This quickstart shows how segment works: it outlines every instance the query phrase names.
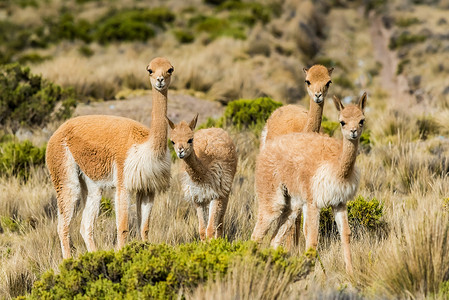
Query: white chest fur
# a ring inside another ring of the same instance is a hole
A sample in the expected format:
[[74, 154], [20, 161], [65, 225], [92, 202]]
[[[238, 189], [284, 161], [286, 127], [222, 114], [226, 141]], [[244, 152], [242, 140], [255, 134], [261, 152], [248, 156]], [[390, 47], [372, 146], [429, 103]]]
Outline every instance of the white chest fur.
[[168, 189], [170, 182], [170, 164], [171, 166], [170, 154], [167, 149], [165, 156], [156, 156], [153, 151], [149, 141], [142, 144], [133, 145], [128, 152], [124, 167], [124, 179], [125, 187], [130, 190], [146, 190], [156, 192], [160, 192]]
[[359, 181], [359, 171], [355, 168], [353, 173], [346, 179], [341, 179], [336, 177], [331, 165], [325, 164], [318, 169], [312, 179], [312, 186], [313, 200], [316, 204], [318, 208], [322, 208], [330, 206], [336, 206], [345, 203], [353, 198], [357, 192]]

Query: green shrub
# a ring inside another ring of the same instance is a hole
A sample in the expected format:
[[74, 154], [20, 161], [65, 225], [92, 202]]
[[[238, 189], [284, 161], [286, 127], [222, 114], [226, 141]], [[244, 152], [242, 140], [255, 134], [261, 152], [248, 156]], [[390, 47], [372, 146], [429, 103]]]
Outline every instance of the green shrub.
[[40, 54], [36, 53], [29, 53], [21, 55], [20, 56], [17, 61], [21, 64], [32, 63], [40, 63], [46, 60], [52, 59], [51, 58], [51, 56], [41, 56]]
[[249, 99], [242, 99], [229, 102], [226, 108], [223, 118], [224, 125], [236, 127], [239, 130], [244, 128], [248, 128], [252, 127], [257, 126], [263, 127], [269, 117], [274, 110], [282, 106], [282, 103], [274, 101], [270, 98], [266, 97], [262, 97], [253, 100]]
[[114, 208], [113, 201], [111, 198], [105, 197], [103, 196], [100, 201], [100, 214], [108, 216], [114, 216], [114, 212], [115, 212]]
[[0, 145], [0, 174], [14, 175], [22, 178], [27, 179], [30, 174], [30, 170], [32, 166], [44, 165], [45, 150], [46, 148], [45, 146], [40, 148], [33, 145], [30, 141], [27, 140], [22, 142], [8, 142]]
[[[58, 119], [70, 117], [72, 110], [77, 105], [72, 96], [73, 92], [68, 90], [64, 90], [60, 87], [44, 80], [40, 75], [32, 75], [29, 68], [23, 68], [16, 64], [9, 64], [11, 65], [0, 66], [0, 126], [8, 124], [15, 130], [21, 125], [34, 126], [32, 125], [42, 126], [54, 118]], [[61, 108], [54, 114], [52, 114], [58, 101], [62, 103]]]
[[325, 116], [322, 117], [321, 130], [322, 132], [330, 136], [333, 136], [334, 133], [340, 126], [338, 122], [329, 121]]
[[399, 27], [408, 27], [412, 25], [419, 24], [420, 22], [420, 20], [418, 18], [414, 17], [400, 17], [395, 20], [395, 24]]
[[399, 63], [397, 67], [396, 74], [397, 75], [398, 75], [402, 74], [406, 65], [410, 64], [411, 61], [408, 59], [402, 59]]
[[207, 32], [211, 39], [215, 39], [219, 37], [226, 36], [231, 37], [237, 39], [242, 39], [242, 40], [246, 39], [246, 35], [243, 27], [238, 24], [233, 23], [228, 20], [214, 17], [201, 17], [190, 22], [196, 23], [195, 28], [197, 32]]
[[[383, 205], [375, 198], [368, 200], [361, 196], [359, 196], [354, 200], [347, 202], [348, 218], [351, 229], [356, 233], [359, 228], [364, 228], [370, 232], [383, 231], [386, 227], [386, 223], [382, 220], [383, 212]], [[337, 233], [338, 232], [336, 224], [333, 217], [332, 208], [326, 208], [321, 210], [320, 215], [320, 235], [329, 236]]]
[[257, 244], [252, 242], [239, 242], [231, 243], [222, 239], [216, 239], [206, 242], [194, 242], [173, 247], [165, 244], [155, 245], [133, 242], [117, 252], [111, 251], [102, 251], [84, 254], [77, 259], [67, 259], [61, 265], [57, 274], [52, 270], [44, 274], [40, 280], [35, 282], [30, 299], [92, 298], [113, 299], [119, 298], [140, 299], [171, 299], [182, 297], [198, 285], [218, 276], [223, 277], [235, 262], [241, 261], [247, 264], [264, 266], [268, 264], [270, 268], [288, 274], [290, 281], [309, 272], [314, 264], [316, 253], [312, 251], [300, 258], [291, 257], [282, 249], [267, 249], [261, 250]]
[[72, 40], [79, 39], [89, 43], [92, 39], [92, 32], [94, 28], [92, 26], [89, 22], [83, 19], [76, 21], [73, 15], [68, 12], [64, 12], [55, 23], [52, 19], [47, 19], [46, 22], [50, 28], [50, 33], [48, 39], [52, 41], [67, 40]]
[[83, 45], [79, 47], [78, 52], [85, 57], [91, 57], [94, 53], [94, 52], [90, 47], [86, 45]]
[[334, 77], [332, 80], [333, 83], [342, 87], [343, 88], [350, 89], [354, 89], [354, 85], [351, 80], [346, 77], [342, 76], [336, 76], [338, 77]]
[[407, 32], [403, 32], [398, 36], [393, 36], [390, 38], [389, 49], [394, 50], [401, 47], [412, 44], [424, 42], [427, 38], [427, 36], [425, 35], [415, 35]]
[[190, 31], [183, 30], [181, 29], [176, 29], [178, 30], [174, 30], [173, 33], [178, 42], [183, 43], [189, 43], [193, 42], [195, 37], [194, 36]]
[[166, 8], [160, 7], [161, 8], [147, 9], [137, 9], [121, 11], [113, 10], [108, 13], [105, 18], [101, 19], [97, 24], [98, 30], [96, 33], [96, 37], [99, 42], [104, 44], [113, 41], [135, 41], [133, 40], [145, 41], [155, 36], [156, 32], [154, 26], [164, 28], [166, 23], [174, 22], [175, 16], [171, 11]]

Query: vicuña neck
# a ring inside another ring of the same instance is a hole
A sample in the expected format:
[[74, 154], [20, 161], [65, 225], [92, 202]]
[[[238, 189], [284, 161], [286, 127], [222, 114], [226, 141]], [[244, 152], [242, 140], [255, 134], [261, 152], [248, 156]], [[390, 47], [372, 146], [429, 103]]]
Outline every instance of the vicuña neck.
[[310, 105], [308, 113], [307, 121], [306, 125], [304, 129], [304, 132], [319, 132], [321, 124], [323, 111], [324, 101], [320, 104], [318, 104], [314, 101], [311, 98], [310, 103]]
[[342, 178], [343, 179], [349, 177], [352, 173], [353, 172], [357, 155], [358, 145], [359, 140], [348, 140], [344, 138], [343, 139], [343, 145], [342, 152], [339, 159], [339, 172], [338, 177]]
[[167, 111], [167, 90], [161, 91], [158, 90], [153, 87], [152, 94], [152, 107], [150, 131], [150, 137], [152, 140], [152, 146], [154, 151], [165, 154], [167, 147], [167, 124], [165, 119]]
[[189, 156], [184, 159], [186, 170], [186, 171], [192, 180], [192, 181], [197, 182], [205, 182], [208, 172], [207, 168], [203, 165], [203, 163], [199, 160], [194, 151], [192, 151], [192, 152]]

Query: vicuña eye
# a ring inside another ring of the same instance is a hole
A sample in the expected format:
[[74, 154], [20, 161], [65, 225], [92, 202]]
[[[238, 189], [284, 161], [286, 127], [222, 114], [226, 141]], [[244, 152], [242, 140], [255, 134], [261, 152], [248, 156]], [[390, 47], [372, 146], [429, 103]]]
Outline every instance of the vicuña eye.
[[340, 121], [341, 126], [344, 126], [346, 123], [344, 121]]
[[309, 87], [311, 83], [309, 82], [311, 81], [305, 80], [306, 83]]
[[173, 141], [171, 141], [172, 145], [174, 145], [176, 143]]
[[363, 120], [360, 120], [359, 125], [362, 126], [363, 126], [365, 120], [361, 119]]
[[192, 138], [188, 140], [188, 143], [193, 143], [193, 138]]
[[329, 87], [332, 82], [333, 81], [330, 81], [326, 83], [326, 87]]
[[151, 69], [148, 69], [148, 71], [150, 75], [154, 73], [153, 72]]
[[174, 70], [174, 69], [172, 66], [170, 69], [169, 68], [167, 72], [170, 74], [172, 74]]

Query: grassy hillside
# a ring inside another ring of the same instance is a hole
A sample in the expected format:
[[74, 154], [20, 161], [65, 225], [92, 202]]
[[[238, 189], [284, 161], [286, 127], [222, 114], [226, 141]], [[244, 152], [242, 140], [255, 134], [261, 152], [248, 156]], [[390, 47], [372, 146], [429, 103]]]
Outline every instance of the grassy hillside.
[[[69, 116], [101, 111], [122, 115], [147, 123], [148, 117], [143, 115], [151, 105], [146, 65], [156, 56], [166, 56], [175, 67], [169, 98], [174, 95], [168, 114], [176, 120], [192, 118], [192, 108], [199, 110], [203, 118], [215, 117], [203, 125], [223, 126], [229, 131], [237, 147], [239, 163], [224, 223], [224, 231], [229, 241], [237, 243], [250, 239], [258, 209], [254, 191], [254, 171], [262, 122], [260, 116], [244, 117], [257, 123], [241, 127], [230, 111], [245, 109], [234, 102], [219, 120], [221, 108], [191, 103], [218, 102], [226, 106], [232, 100], [268, 97], [282, 103], [297, 103], [309, 107], [302, 68], [318, 62], [334, 69], [322, 126], [327, 133], [340, 140], [336, 111], [329, 97], [336, 94], [346, 103], [353, 101], [365, 90], [368, 94], [364, 140], [357, 161], [361, 179], [357, 199], [351, 207], [353, 237], [351, 244], [354, 268], [354, 276], [345, 274], [340, 240], [333, 224], [331, 210], [324, 211], [318, 250], [319, 258], [307, 277], [295, 281], [287, 273], [261, 272], [260, 265], [248, 269], [234, 263], [225, 275], [201, 281], [184, 293], [185, 297], [195, 299], [225, 299], [278, 296], [283, 299], [433, 298], [446, 299], [449, 293], [449, 108], [449, 1], [308, 1], [270, 0], [262, 1], [178, 0], [152, 1], [124, 0], [34, 0], [0, 1], [0, 161], [0, 299], [29, 294], [35, 280], [53, 278], [45, 271], [65, 272], [56, 230], [57, 217], [56, 198], [42, 156], [48, 137]], [[152, 244], [165, 243], [174, 249], [187, 242], [190, 248], [198, 241], [197, 218], [193, 206], [184, 201], [180, 186], [181, 165], [176, 159], [172, 165], [172, 183], [169, 191], [157, 197], [151, 216], [149, 239]], [[111, 190], [104, 195], [95, 230], [95, 241], [100, 249], [111, 255], [117, 238]], [[73, 254], [82, 262], [86, 248], [79, 232], [81, 202], [72, 225]], [[21, 77], [14, 82], [5, 70], [10, 62], [28, 68], [33, 76]], [[134, 200], [130, 208], [130, 241], [138, 240]], [[291, 249], [289, 259], [301, 259], [306, 243], [301, 235], [298, 249]], [[283, 291], [274, 290], [273, 279], [265, 274], [279, 277]], [[262, 289], [273, 289], [273, 294], [253, 294]], [[33, 112], [29, 103], [41, 108], [35, 119]], [[182, 100], [191, 95], [185, 108]]]

